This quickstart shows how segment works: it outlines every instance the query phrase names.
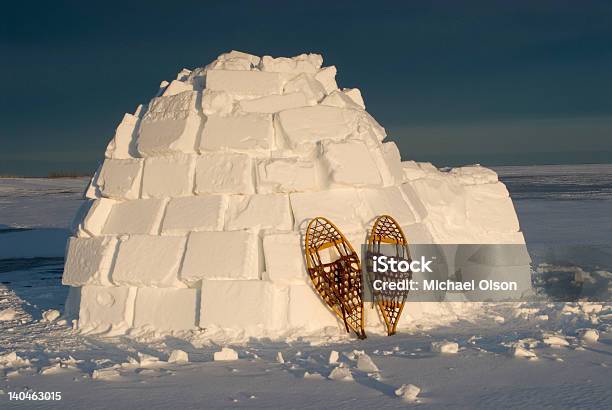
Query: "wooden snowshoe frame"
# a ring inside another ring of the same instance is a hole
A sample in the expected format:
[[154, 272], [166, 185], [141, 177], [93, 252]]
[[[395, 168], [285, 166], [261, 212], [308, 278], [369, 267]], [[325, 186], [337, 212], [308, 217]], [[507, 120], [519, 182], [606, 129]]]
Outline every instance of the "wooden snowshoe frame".
[[[395, 255], [387, 255], [410, 261], [410, 254], [406, 238], [398, 223], [390, 215], [383, 215], [378, 217], [374, 223], [368, 239], [368, 261], [370, 261], [373, 255], [381, 254], [381, 245], [395, 245]], [[383, 317], [387, 328], [387, 333], [389, 336], [394, 335], [408, 295], [408, 290], [402, 291], [375, 291], [371, 285], [371, 291]], [[389, 272], [384, 274], [384, 279], [389, 280], [412, 279], [412, 271], [407, 274]], [[374, 281], [372, 269], [368, 269], [370, 284]], [[382, 279], [378, 275], [377, 279]]]
[[[308, 273], [315, 288], [325, 302], [344, 323], [347, 332], [353, 331], [361, 339], [365, 339], [364, 322], [364, 313], [362, 296], [363, 290], [361, 267], [359, 257], [347, 239], [334, 224], [324, 217], [316, 217], [308, 224], [305, 240], [305, 253]], [[339, 258], [328, 263], [322, 263], [321, 251], [334, 247]]]

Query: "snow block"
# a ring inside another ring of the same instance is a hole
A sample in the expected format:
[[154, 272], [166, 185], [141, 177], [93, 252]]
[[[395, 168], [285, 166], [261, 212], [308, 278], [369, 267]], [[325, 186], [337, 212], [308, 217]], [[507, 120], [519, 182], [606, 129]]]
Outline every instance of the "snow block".
[[493, 184], [498, 182], [498, 177], [496, 172], [490, 169], [477, 165], [466, 166], [452, 169], [449, 173], [456, 176], [462, 184], [468, 185], [481, 184]]
[[196, 327], [196, 314], [199, 308], [197, 300], [197, 289], [171, 289], [139, 288], [136, 297], [134, 315], [134, 328], [147, 328], [164, 331], [180, 331], [192, 329]]
[[410, 183], [402, 184], [400, 188], [407, 202], [410, 206], [417, 220], [421, 221], [426, 218], [427, 214], [427, 209]]
[[270, 56], [266, 56], [262, 57], [259, 67], [260, 67], [261, 71], [270, 72], [295, 73], [317, 73], [321, 66], [323, 61], [322, 55], [316, 54], [310, 54], [303, 54], [290, 58], [284, 57], [274, 58]]
[[358, 89], [353, 89], [358, 91], [355, 93], [351, 93], [357, 101], [356, 101], [344, 91], [338, 90], [333, 91], [326, 97], [321, 101], [321, 105], [333, 106], [342, 108], [355, 109], [357, 110], [365, 108], [363, 104], [363, 99], [358, 104], [359, 99], [357, 99], [362, 97]]
[[166, 88], [161, 96], [167, 97], [168, 96], [172, 96], [188, 91], [194, 91], [193, 84], [183, 81], [173, 80]]
[[171, 199], [167, 207], [163, 221], [162, 230], [162, 235], [176, 235], [185, 234], [191, 231], [211, 231], [222, 230], [223, 224], [224, 212], [227, 206], [225, 197], [220, 195], [207, 195], [201, 196], [175, 198]]
[[338, 328], [340, 323], [333, 312], [328, 308], [311, 285], [307, 284], [292, 284], [289, 289], [288, 326], [293, 329], [316, 330], [326, 327], [333, 327]]
[[114, 287], [92, 286], [88, 286], [81, 287], [78, 326], [80, 332], [87, 334], [98, 334], [103, 333], [109, 336], [123, 334], [133, 326], [134, 304], [136, 292], [136, 288], [122, 287]]
[[233, 50], [219, 56], [215, 61], [207, 66], [207, 70], [253, 70], [260, 62], [260, 57], [238, 51]]
[[252, 228], [279, 230], [291, 230], [293, 226], [293, 221], [289, 202], [289, 198], [287, 194], [259, 194], [250, 196], [236, 195], [229, 197], [229, 204], [225, 218], [225, 226], [226, 230], [236, 230]]
[[132, 146], [136, 135], [137, 134], [136, 129], [138, 126], [140, 120], [137, 116], [127, 113], [126, 113], [121, 122], [116, 129], [115, 134], [113, 138], [108, 145], [105, 154], [106, 158], [119, 159], [129, 159], [133, 157], [133, 150]]
[[424, 178], [416, 180], [409, 183], [416, 193], [416, 197], [420, 199], [428, 213], [431, 222], [440, 226], [446, 225], [466, 227], [466, 196], [465, 189], [451, 178]]
[[278, 73], [271, 72], [251, 71], [212, 70], [207, 72], [206, 79], [206, 88], [215, 91], [225, 91], [233, 95], [248, 97], [249, 96], [256, 97], [282, 93], [283, 85], [283, 77]]
[[257, 165], [257, 193], [290, 192], [311, 191], [317, 189], [317, 183], [316, 172], [314, 162], [293, 158], [271, 159], [260, 160]]
[[117, 256], [111, 279], [114, 284], [141, 287], [186, 287], [178, 279], [178, 272], [185, 247], [186, 237], [165, 236], [165, 237], [145, 235], [133, 235], [120, 242]]
[[196, 161], [196, 181], [195, 194], [210, 193], [225, 193], [248, 194], [254, 193], [253, 167], [251, 158], [247, 154], [217, 152], [213, 153], [203, 153]]
[[113, 205], [103, 229], [102, 233], [106, 235], [133, 234], [157, 234], [158, 232], [166, 201], [159, 199], [141, 199], [123, 202], [118, 202]]
[[367, 146], [360, 141], [335, 142], [331, 141], [324, 141], [321, 146], [322, 150], [322, 169], [333, 186], [375, 186], [382, 185], [382, 179], [375, 162], [371, 156]]
[[305, 145], [317, 143], [315, 142], [328, 139], [335, 140], [341, 140], [346, 138], [356, 129], [358, 116], [357, 111], [328, 106], [315, 106], [292, 109], [283, 111], [277, 114], [278, 126], [276, 130], [277, 134], [283, 137], [286, 143], [293, 148], [298, 148]]
[[333, 91], [339, 89], [336, 82], [335, 77], [337, 73], [337, 70], [335, 66], [323, 67], [319, 72], [315, 74], [315, 79], [320, 82], [323, 86], [327, 94], [329, 94]]
[[276, 283], [294, 283], [305, 284], [310, 280], [306, 270], [304, 256], [302, 251], [303, 247], [300, 235], [294, 232], [282, 233], [265, 235], [263, 239], [263, 250], [265, 258], [265, 262], [266, 272], [268, 279]]
[[319, 216], [324, 216], [338, 226], [345, 234], [350, 232], [363, 231], [362, 209], [362, 205], [356, 189], [351, 188], [341, 189], [308, 193], [298, 193], [290, 194], [290, 199], [295, 221], [295, 229], [306, 229], [307, 225], [312, 218]]
[[146, 158], [143, 175], [142, 194], [142, 198], [158, 198], [188, 196], [193, 194], [195, 170], [195, 160], [194, 156], [186, 154], [176, 154], [171, 156]]
[[321, 83], [316, 80], [312, 74], [307, 74], [303, 73], [288, 81], [284, 86], [283, 91], [284, 94], [297, 93], [302, 93], [306, 98], [308, 105], [315, 105], [324, 98], [326, 94], [325, 89]]
[[270, 282], [258, 280], [241, 280], [221, 281], [203, 280], [202, 285], [202, 291], [200, 317], [200, 327], [206, 328], [215, 327], [226, 329], [239, 329], [253, 335], [262, 334], [269, 330], [283, 329], [287, 325], [287, 311], [288, 291], [286, 287], [274, 284]]
[[466, 196], [466, 205], [467, 217], [470, 224], [484, 231], [493, 232], [517, 232], [519, 229], [519, 222], [512, 201], [507, 194], [507, 190], [503, 184], [497, 183], [498, 184], [472, 185], [465, 186]]
[[272, 122], [272, 115], [268, 114], [252, 114], [237, 115], [221, 117], [222, 116], [209, 116], [204, 126], [199, 151], [211, 151], [228, 149], [253, 151], [262, 150], [268, 150], [272, 147], [274, 138], [274, 130]]
[[96, 285], [111, 286], [109, 275], [118, 240], [113, 237], [81, 238], [73, 237], [69, 239], [65, 265], [62, 280], [62, 284], [70, 286]]
[[402, 165], [401, 159], [401, 155], [397, 146], [394, 142], [387, 142], [382, 144], [381, 149], [382, 155], [387, 169], [390, 175], [390, 180], [391, 184], [395, 185], [403, 183], [404, 178], [404, 171]]
[[283, 95], [272, 95], [255, 99], [241, 100], [239, 104], [240, 108], [243, 112], [262, 113], [274, 113], [289, 109], [301, 107], [309, 105], [305, 94], [300, 92], [296, 92]]
[[142, 176], [143, 161], [136, 159], [106, 159], [103, 164], [95, 182], [102, 196], [111, 198], [124, 199], [134, 199], [139, 197], [141, 176]]
[[138, 139], [136, 144], [138, 152], [143, 156], [158, 156], [184, 152], [192, 154], [195, 150], [195, 142], [202, 119], [197, 107], [198, 91], [186, 91], [179, 94], [154, 98], [149, 105], [149, 109], [141, 121]]
[[202, 97], [202, 112], [208, 116], [212, 116], [216, 115], [221, 116], [225, 116], [230, 114], [234, 111], [235, 105], [235, 100], [233, 96], [223, 91], [204, 90]]
[[403, 181], [411, 181], [417, 179], [423, 178], [426, 176], [426, 172], [414, 161], [403, 161], [401, 164], [404, 176]]
[[192, 283], [202, 279], [259, 279], [263, 264], [263, 259], [259, 235], [245, 231], [226, 231], [224, 232], [192, 232], [189, 236], [186, 252], [181, 272], [181, 280]]
[[82, 229], [88, 234], [92, 236], [97, 236], [102, 235], [103, 230], [114, 205], [119, 202], [111, 199], [102, 198], [100, 199], [94, 200], [89, 210], [82, 223]]
[[360, 197], [365, 205], [366, 211], [366, 222], [371, 225], [378, 216], [383, 215], [390, 215], [401, 225], [408, 225], [416, 222], [416, 219], [410, 207], [403, 196], [401, 191], [397, 186], [377, 189], [364, 189], [360, 191]]

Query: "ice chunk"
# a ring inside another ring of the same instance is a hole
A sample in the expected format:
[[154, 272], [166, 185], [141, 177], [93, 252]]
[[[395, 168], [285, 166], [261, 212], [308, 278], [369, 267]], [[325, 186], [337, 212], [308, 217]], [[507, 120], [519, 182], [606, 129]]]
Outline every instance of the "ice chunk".
[[57, 309], [51, 309], [44, 311], [42, 315], [43, 320], [47, 322], [53, 322], [59, 318], [61, 314], [60, 313]]
[[185, 234], [190, 231], [213, 231], [222, 229], [224, 212], [227, 206], [225, 197], [221, 195], [207, 195], [201, 196], [177, 198], [171, 199], [167, 207], [163, 221], [162, 228], [162, 234], [167, 235]]
[[114, 137], [108, 145], [105, 154], [106, 158], [119, 159], [130, 159], [133, 155], [133, 145], [136, 134], [136, 129], [140, 121], [138, 117], [132, 114], [126, 113], [121, 122], [116, 129]]
[[357, 368], [362, 371], [364, 372], [371, 373], [379, 372], [378, 368], [369, 355], [368, 355], [364, 353], [358, 356], [357, 361]]
[[592, 343], [597, 342], [599, 338], [599, 331], [596, 329], [588, 328], [584, 328], [586, 329], [578, 329], [577, 332], [581, 340]]
[[457, 343], [455, 342], [451, 342], [444, 340], [445, 341], [433, 342], [431, 344], [431, 351], [434, 352], [448, 354], [456, 354], [458, 351], [459, 347]]
[[237, 115], [221, 117], [222, 116], [210, 116], [208, 117], [203, 129], [200, 147], [200, 151], [210, 151], [230, 149], [237, 150], [243, 150], [252, 152], [258, 150], [268, 150], [273, 146], [274, 130], [272, 123], [272, 116], [269, 114], [263, 114], [251, 113], [249, 114]]
[[337, 351], [333, 350], [330, 353], [328, 360], [328, 363], [331, 364], [337, 363], [339, 358], [339, 354]]
[[258, 193], [313, 191], [317, 188], [317, 182], [314, 162], [292, 158], [279, 158], [277, 159], [268, 159], [260, 160], [257, 166], [257, 189]]
[[96, 179], [95, 184], [104, 197], [123, 199], [134, 199], [139, 197], [141, 176], [142, 176], [143, 161], [138, 159], [106, 159], [103, 164], [99, 174]]
[[142, 199], [115, 203], [112, 208], [103, 229], [102, 233], [106, 235], [131, 234], [158, 234], [159, 227], [166, 201], [161, 199]]
[[113, 335], [122, 334], [132, 327], [134, 310], [134, 303], [136, 292], [136, 288], [123, 287], [113, 287], [91, 286], [88, 285], [81, 288], [79, 317], [78, 322], [79, 330], [84, 333], [104, 333], [108, 335]]
[[238, 353], [234, 350], [230, 348], [222, 347], [222, 350], [214, 353], [213, 357], [214, 361], [231, 361], [238, 360]]
[[203, 280], [200, 317], [200, 327], [215, 327], [227, 329], [239, 329], [244, 331], [248, 334], [260, 334], [268, 330], [282, 329], [287, 323], [287, 288], [275, 285], [270, 282], [258, 280]]
[[181, 273], [181, 279], [188, 282], [193, 282], [203, 279], [259, 279], [264, 257], [260, 256], [261, 251], [260, 240], [258, 235], [245, 231], [226, 231], [224, 232], [194, 232], [189, 235], [189, 239]]
[[0, 321], [9, 321], [14, 320], [18, 317], [18, 313], [15, 309], [11, 308], [7, 308], [7, 309], [0, 310]]
[[227, 230], [236, 230], [252, 228], [279, 230], [291, 230], [293, 225], [293, 221], [289, 203], [289, 198], [287, 194], [259, 194], [255, 195], [233, 195], [229, 197], [229, 204], [225, 218], [225, 226]]
[[333, 186], [337, 185], [354, 186], [371, 186], [382, 185], [382, 179], [377, 167], [366, 145], [359, 141], [338, 142], [328, 141], [322, 142], [322, 165], [325, 173], [331, 182]]
[[171, 353], [168, 359], [168, 363], [187, 363], [189, 362], [189, 358], [188, 353], [184, 351], [179, 349], [174, 349]]
[[284, 358], [282, 354], [282, 352], [278, 351], [276, 357], [276, 361], [281, 364], [284, 364], [285, 362]]
[[418, 401], [417, 397], [421, 390], [420, 388], [412, 384], [403, 384], [400, 388], [396, 389], [395, 392], [396, 396], [400, 398], [406, 402], [414, 402]]
[[263, 239], [263, 249], [267, 276], [271, 281], [281, 283], [308, 283], [309, 278], [306, 272], [306, 268], [302, 251], [302, 246], [299, 234], [291, 232], [289, 233], [282, 233], [265, 235]]
[[328, 377], [330, 380], [341, 381], [354, 381], [353, 377], [349, 368], [339, 366], [334, 368], [331, 372]]
[[178, 279], [177, 275], [185, 247], [186, 237], [166, 237], [143, 235], [134, 235], [120, 242], [117, 256], [111, 279], [114, 284], [143, 287], [185, 287]]
[[315, 79], [319, 81], [323, 86], [327, 94], [329, 94], [338, 88], [335, 78], [337, 71], [335, 66], [323, 67], [315, 76]]
[[324, 98], [326, 94], [325, 89], [321, 83], [315, 79], [313, 75], [309, 74], [301, 74], [296, 77], [288, 81], [284, 86], [283, 93], [285, 94], [298, 93], [302, 93], [306, 98], [308, 105], [315, 105]]
[[356, 130], [358, 117], [357, 111], [322, 105], [285, 110], [277, 114], [278, 126], [276, 129], [277, 135], [277, 139], [282, 136], [287, 144], [294, 149], [326, 139], [339, 140], [344, 139]]
[[196, 162], [196, 186], [195, 190], [197, 194], [208, 193], [226, 193], [249, 194], [254, 193], [253, 168], [252, 161], [248, 155], [237, 153], [230, 153], [217, 152], [213, 153], [206, 153], [200, 156]]
[[136, 145], [139, 153], [143, 156], [157, 156], [183, 152], [192, 154], [195, 150], [195, 143], [202, 119], [197, 107], [198, 91], [186, 91], [175, 95], [154, 98], [149, 105], [149, 109], [143, 118], [140, 124], [139, 134]]
[[194, 186], [195, 162], [194, 156], [185, 154], [176, 154], [171, 156], [148, 158], [145, 160], [145, 164], [143, 176], [142, 197], [146, 198], [151, 197], [155, 198], [174, 197], [192, 195]]
[[113, 237], [77, 238], [73, 237], [69, 239], [68, 248], [62, 281], [62, 284], [72, 286], [82, 286], [86, 284], [95, 285], [111, 285], [109, 275], [117, 244], [117, 239]]
[[308, 105], [308, 102], [304, 93], [300, 92], [296, 92], [283, 95], [272, 95], [255, 99], [249, 99], [241, 100], [239, 104], [242, 111], [246, 112], [261, 113], [274, 113], [289, 109], [296, 108]]
[[299, 73], [303, 72], [308, 73], [317, 73], [322, 64], [323, 60], [322, 55], [316, 54], [302, 54], [291, 58], [283, 57], [273, 58], [270, 56], [264, 56], [261, 60], [260, 67], [262, 71], [290, 73]]
[[366, 208], [366, 221], [372, 223], [379, 215], [390, 215], [401, 225], [408, 225], [416, 222], [416, 219], [410, 207], [403, 196], [401, 190], [397, 187], [392, 187], [373, 189], [364, 189], [360, 190], [360, 197]]
[[538, 356], [532, 351], [524, 347], [519, 344], [516, 344], [511, 348], [510, 353], [515, 357], [522, 357], [530, 359], [534, 359]]
[[340, 228], [344, 233], [348, 233], [363, 230], [362, 205], [356, 189], [349, 188], [309, 193], [298, 193], [290, 194], [290, 199], [295, 221], [296, 229], [305, 229], [310, 220], [318, 216], [324, 216], [330, 220]]
[[569, 342], [562, 336], [557, 335], [553, 334], [544, 334], [543, 337], [542, 342], [547, 345], [549, 345], [555, 347], [562, 347], [569, 346]]
[[288, 323], [289, 327], [294, 329], [313, 330], [320, 329], [326, 327], [338, 328], [339, 322], [334, 314], [323, 301], [309, 282], [302, 284], [291, 284], [289, 287], [289, 300]]
[[196, 325], [196, 313], [198, 308], [197, 295], [197, 289], [169, 289], [139, 288], [136, 297], [134, 317], [134, 328], [147, 328], [165, 331], [177, 331], [193, 329]]
[[283, 78], [279, 73], [255, 71], [212, 70], [207, 72], [206, 79], [206, 88], [211, 90], [220, 91], [225, 91], [233, 95], [246, 97], [250, 96], [253, 97], [264, 96], [274, 94], [281, 94], [283, 87]]

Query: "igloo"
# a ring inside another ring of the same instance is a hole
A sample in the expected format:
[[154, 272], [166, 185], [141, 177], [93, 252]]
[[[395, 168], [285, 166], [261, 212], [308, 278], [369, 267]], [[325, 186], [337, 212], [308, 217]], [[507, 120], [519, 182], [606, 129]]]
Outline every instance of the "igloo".
[[[307, 221], [321, 214], [334, 222], [357, 248], [363, 243], [373, 220], [380, 214], [391, 214], [401, 225], [410, 243], [458, 244], [462, 243], [525, 244], [509, 193], [493, 171], [477, 165], [442, 172], [429, 163], [402, 161], [396, 144], [385, 141], [385, 130], [366, 110], [360, 90], [337, 87], [335, 66], [323, 67], [320, 54], [304, 54], [291, 58], [261, 57], [234, 51], [222, 55], [206, 67], [181, 71], [175, 80], [162, 83], [156, 97], [122, 119], [86, 192], [87, 202], [75, 220], [74, 233], [68, 244], [63, 283], [71, 287], [67, 306], [76, 312], [81, 332], [114, 335], [140, 331], [176, 332], [197, 329], [233, 331], [252, 336], [313, 333], [345, 327], [314, 292], [306, 272], [302, 243]], [[449, 314], [444, 301], [435, 303], [411, 302], [405, 310], [399, 327], [412, 326], [433, 311]], [[507, 267], [526, 288], [530, 284], [528, 260]], [[375, 310], [366, 308], [368, 329], [383, 329]]]

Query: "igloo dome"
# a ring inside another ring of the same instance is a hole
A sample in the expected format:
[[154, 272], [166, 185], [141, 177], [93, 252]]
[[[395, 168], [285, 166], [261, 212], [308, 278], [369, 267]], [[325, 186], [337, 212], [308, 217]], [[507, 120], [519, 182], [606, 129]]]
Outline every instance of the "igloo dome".
[[[525, 243], [508, 191], [493, 171], [475, 165], [442, 172], [429, 163], [403, 162], [394, 142], [385, 142], [385, 130], [366, 110], [360, 90], [337, 87], [335, 66], [323, 67], [320, 54], [304, 54], [291, 58], [260, 57], [234, 51], [222, 55], [206, 67], [181, 71], [173, 82], [163, 82], [157, 95], [149, 103], [124, 116], [87, 191], [88, 201], [77, 217], [73, 237], [69, 239], [63, 283], [72, 287], [67, 305], [77, 313], [81, 332], [114, 335], [140, 330], [171, 332], [195, 329], [238, 331], [251, 336], [306, 333], [345, 327], [314, 292], [305, 268], [302, 240], [308, 220], [322, 215], [334, 222], [357, 249], [363, 242], [374, 218], [382, 214], [394, 215], [411, 243]], [[416, 303], [406, 309], [399, 326], [411, 326], [429, 306]], [[373, 310], [366, 308], [368, 328], [383, 327]], [[513, 270], [524, 281], [528, 281], [528, 265]]]

